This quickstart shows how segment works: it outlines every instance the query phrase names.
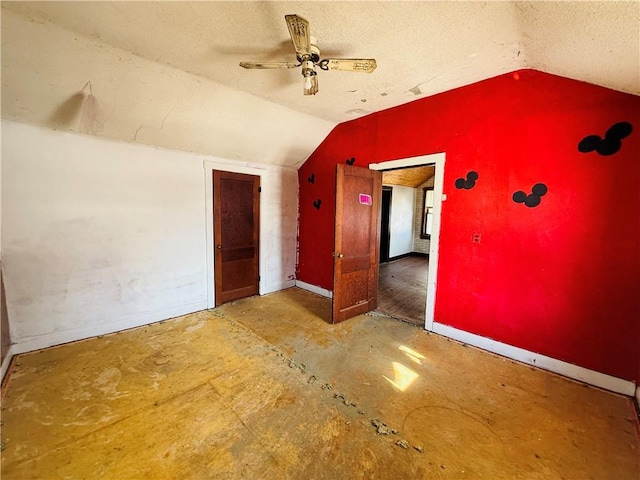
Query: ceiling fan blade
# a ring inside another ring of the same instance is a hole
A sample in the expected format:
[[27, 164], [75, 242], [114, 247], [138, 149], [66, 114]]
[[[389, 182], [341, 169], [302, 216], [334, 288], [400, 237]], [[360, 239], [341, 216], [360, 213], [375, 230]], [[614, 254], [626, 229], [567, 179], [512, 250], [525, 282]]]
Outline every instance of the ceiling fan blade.
[[247, 69], [291, 69], [300, 66], [300, 64], [289, 62], [240, 62], [240, 66]]
[[294, 45], [297, 54], [302, 55], [311, 55], [310, 40], [309, 22], [305, 19], [297, 15], [285, 15], [285, 19], [287, 23], [292, 41]]
[[332, 58], [327, 59], [323, 59], [319, 64], [323, 70], [334, 70], [347, 71], [371, 73], [377, 68], [377, 64], [375, 59], [354, 59]]

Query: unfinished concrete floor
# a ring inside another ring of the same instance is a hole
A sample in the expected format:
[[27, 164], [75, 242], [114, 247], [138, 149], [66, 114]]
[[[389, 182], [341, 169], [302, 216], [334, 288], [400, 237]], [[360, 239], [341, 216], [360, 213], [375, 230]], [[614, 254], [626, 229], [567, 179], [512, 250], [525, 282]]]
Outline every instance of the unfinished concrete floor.
[[[637, 416], [630, 400], [471, 348], [385, 317], [363, 315], [338, 325], [329, 325], [330, 301], [295, 288], [262, 297], [252, 298], [145, 327], [19, 356], [2, 404], [2, 478], [106, 478], [193, 479], [212, 478], [371, 479], [376, 478], [639, 479], [640, 465]], [[377, 419], [398, 433], [378, 434], [371, 421]]]

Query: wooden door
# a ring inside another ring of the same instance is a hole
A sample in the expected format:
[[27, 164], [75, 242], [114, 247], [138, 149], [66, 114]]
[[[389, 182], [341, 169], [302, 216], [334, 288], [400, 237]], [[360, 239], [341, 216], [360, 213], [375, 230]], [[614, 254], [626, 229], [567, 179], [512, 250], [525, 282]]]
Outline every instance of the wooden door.
[[379, 242], [380, 233], [381, 183], [381, 173], [373, 170], [338, 164], [336, 175], [336, 201], [335, 224], [333, 301], [332, 322], [337, 323], [374, 309], [377, 305]]
[[259, 294], [259, 205], [260, 177], [213, 170], [214, 239], [215, 301], [216, 306], [237, 299]]

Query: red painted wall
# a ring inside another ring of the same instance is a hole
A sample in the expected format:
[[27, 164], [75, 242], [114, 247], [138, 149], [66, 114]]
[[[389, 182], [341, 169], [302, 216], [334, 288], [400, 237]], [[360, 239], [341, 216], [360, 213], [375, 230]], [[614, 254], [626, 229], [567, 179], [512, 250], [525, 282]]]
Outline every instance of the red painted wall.
[[[299, 170], [300, 199], [298, 280], [331, 290], [335, 165], [355, 156], [356, 166], [445, 151], [444, 193], [448, 196], [442, 210], [435, 321], [617, 377], [640, 381], [640, 97], [532, 70], [523, 70], [466, 86], [338, 125]], [[617, 153], [603, 157], [595, 151], [581, 153], [577, 144], [588, 135], [602, 135], [617, 122], [628, 122], [634, 128]], [[535, 208], [511, 200], [518, 189], [530, 193], [535, 183], [544, 183], [549, 189]], [[474, 189], [455, 189], [455, 181], [472, 170], [480, 174]], [[479, 245], [470, 241], [474, 233], [482, 234]], [[319, 210], [312, 204], [321, 199]]]

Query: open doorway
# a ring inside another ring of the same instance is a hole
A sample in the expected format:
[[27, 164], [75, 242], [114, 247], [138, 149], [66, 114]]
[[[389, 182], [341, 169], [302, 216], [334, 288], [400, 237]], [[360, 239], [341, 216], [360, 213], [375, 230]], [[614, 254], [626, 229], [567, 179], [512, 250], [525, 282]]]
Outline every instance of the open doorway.
[[[432, 224], [430, 215], [433, 205], [433, 187], [435, 171], [434, 164], [382, 170], [382, 181], [383, 185], [382, 198], [380, 258], [378, 294], [378, 310], [401, 320], [418, 325], [425, 325], [430, 228]], [[396, 193], [396, 201], [392, 203], [394, 189]]]
[[[436, 274], [444, 163], [444, 153], [373, 164], [369, 168], [382, 171], [382, 182], [390, 200], [386, 216], [383, 190], [381, 234], [388, 232], [388, 247], [381, 243], [379, 274], [378, 310], [401, 320], [432, 329], [434, 307]], [[382, 248], [389, 248], [386, 253]]]
[[380, 242], [379, 262], [382, 264], [389, 262], [390, 231], [390, 219], [392, 195], [392, 187], [387, 186], [383, 186], [382, 189], [381, 221]]

